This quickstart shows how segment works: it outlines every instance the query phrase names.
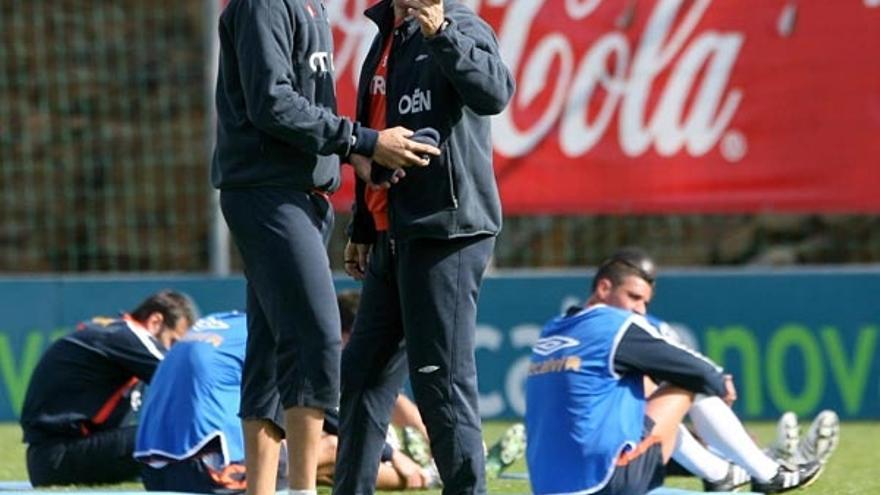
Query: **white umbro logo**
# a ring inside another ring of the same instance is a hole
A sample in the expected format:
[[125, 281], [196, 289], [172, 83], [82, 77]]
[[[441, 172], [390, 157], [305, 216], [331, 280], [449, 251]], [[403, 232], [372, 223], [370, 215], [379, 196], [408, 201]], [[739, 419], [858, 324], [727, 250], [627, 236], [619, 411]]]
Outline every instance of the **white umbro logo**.
[[426, 54], [421, 54], [417, 56], [416, 55], [415, 61], [418, 62], [428, 59], [428, 55]]
[[433, 365], [427, 365], [429, 366], [424, 366], [418, 369], [418, 373], [429, 374], [435, 372], [435, 371], [439, 370], [439, 366]]
[[533, 347], [533, 351], [537, 354], [544, 356], [549, 355], [561, 349], [577, 346], [581, 343], [577, 340], [569, 337], [559, 336], [540, 338]]

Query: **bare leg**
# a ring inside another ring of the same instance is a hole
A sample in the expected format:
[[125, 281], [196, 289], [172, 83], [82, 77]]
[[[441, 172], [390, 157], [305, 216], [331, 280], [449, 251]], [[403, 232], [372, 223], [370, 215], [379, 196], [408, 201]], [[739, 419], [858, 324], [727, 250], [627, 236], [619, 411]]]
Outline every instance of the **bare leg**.
[[376, 480], [376, 486], [378, 490], [401, 490], [406, 488], [406, 480], [388, 462], [383, 462], [379, 464], [378, 474]]
[[271, 421], [259, 419], [242, 420], [246, 450], [245, 459], [247, 478], [247, 495], [274, 495], [276, 489], [277, 471], [279, 460], [279, 455], [283, 433]]
[[317, 483], [320, 485], [332, 486], [335, 472], [336, 456], [338, 444], [338, 437], [334, 435], [323, 434], [320, 443], [320, 449], [317, 472]]
[[[380, 490], [421, 489], [427, 488], [426, 482], [421, 472], [420, 466], [399, 451], [394, 451], [392, 461], [379, 463], [376, 487]], [[332, 485], [335, 469], [336, 453], [338, 442], [338, 437], [334, 435], [325, 435], [321, 438], [317, 477], [318, 483], [324, 485]]]
[[289, 457], [289, 487], [294, 490], [315, 490], [320, 453], [320, 447], [324, 415], [323, 410], [303, 407], [293, 407], [285, 410]]
[[653, 420], [654, 426], [651, 434], [660, 437], [664, 463], [668, 461], [676, 447], [678, 435], [678, 427], [693, 402], [693, 393], [682, 388], [663, 383], [648, 399], [645, 414]]

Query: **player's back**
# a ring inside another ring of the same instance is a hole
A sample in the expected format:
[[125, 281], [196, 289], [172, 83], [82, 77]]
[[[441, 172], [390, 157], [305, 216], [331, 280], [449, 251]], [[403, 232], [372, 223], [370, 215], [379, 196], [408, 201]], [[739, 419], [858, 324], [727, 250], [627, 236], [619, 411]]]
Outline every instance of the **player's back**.
[[527, 383], [526, 429], [528, 434], [527, 455], [531, 482], [535, 493], [569, 493], [597, 488], [605, 483], [621, 450], [638, 442], [642, 433], [644, 400], [640, 377], [620, 376], [615, 372], [613, 363], [615, 344], [629, 325], [632, 313], [599, 304], [575, 314], [553, 319], [543, 328], [540, 340], [534, 345]]
[[211, 314], [199, 320], [180, 342], [174, 346], [159, 367], [148, 390], [137, 435], [135, 457], [146, 462], [186, 459], [214, 440], [218, 442], [224, 463], [243, 459], [243, 443], [240, 421], [237, 414], [240, 397], [240, 383], [247, 336], [245, 314], [236, 312]]

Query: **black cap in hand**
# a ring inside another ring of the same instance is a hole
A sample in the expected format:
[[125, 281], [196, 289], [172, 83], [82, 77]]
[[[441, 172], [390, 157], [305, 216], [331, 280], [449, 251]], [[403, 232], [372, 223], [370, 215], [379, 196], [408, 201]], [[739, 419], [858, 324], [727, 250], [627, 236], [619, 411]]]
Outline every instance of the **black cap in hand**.
[[[423, 144], [427, 144], [435, 147], [439, 147], [440, 136], [439, 132], [435, 129], [431, 127], [424, 127], [415, 131], [408, 139]], [[375, 184], [380, 184], [391, 180], [394, 170], [374, 163], [371, 172], [371, 181]], [[423, 160], [431, 160], [431, 155], [420, 155]]]

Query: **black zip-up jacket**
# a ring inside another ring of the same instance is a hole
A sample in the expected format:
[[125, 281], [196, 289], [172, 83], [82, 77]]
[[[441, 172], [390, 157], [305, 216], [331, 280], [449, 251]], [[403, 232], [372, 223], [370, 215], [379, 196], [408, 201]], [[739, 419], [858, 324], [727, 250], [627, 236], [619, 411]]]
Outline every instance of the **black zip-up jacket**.
[[[392, 0], [383, 0], [364, 13], [379, 26], [379, 30], [362, 67], [358, 91], [357, 118], [359, 122], [369, 122], [369, 87], [379, 61], [386, 36], [393, 36], [386, 81], [387, 127], [402, 126], [415, 130], [424, 127], [432, 127], [439, 131], [441, 155], [432, 159], [429, 167], [407, 167], [406, 177], [387, 191], [391, 235], [396, 239], [427, 238], [445, 239], [483, 234], [497, 234], [501, 227], [501, 207], [493, 167], [489, 116], [500, 113], [506, 106], [514, 92], [514, 79], [500, 55], [493, 30], [469, 8], [453, 0], [444, 1], [447, 27], [428, 40], [422, 35], [418, 21], [410, 17], [395, 29]], [[352, 242], [368, 244], [375, 242], [375, 227], [364, 200], [365, 183], [358, 178], [353, 219], [350, 232]]]
[[47, 349], [34, 370], [26, 394], [20, 419], [25, 442], [30, 444], [84, 437], [91, 433], [121, 427], [133, 411], [131, 394], [139, 385], [137, 381], [149, 382], [167, 350], [145, 330], [129, 324], [123, 320], [102, 321], [96, 318], [97, 323], [82, 323], [78, 330], [56, 341]]
[[[220, 58], [216, 95], [217, 119], [217, 139], [212, 168], [212, 184], [219, 189], [266, 186], [290, 187], [299, 190], [317, 188], [334, 191], [340, 183], [339, 157], [355, 152], [371, 156], [378, 134], [336, 115], [332, 36], [324, 7], [320, 0], [231, 0], [221, 15], [219, 26]], [[352, 149], [352, 134], [358, 138]]]

